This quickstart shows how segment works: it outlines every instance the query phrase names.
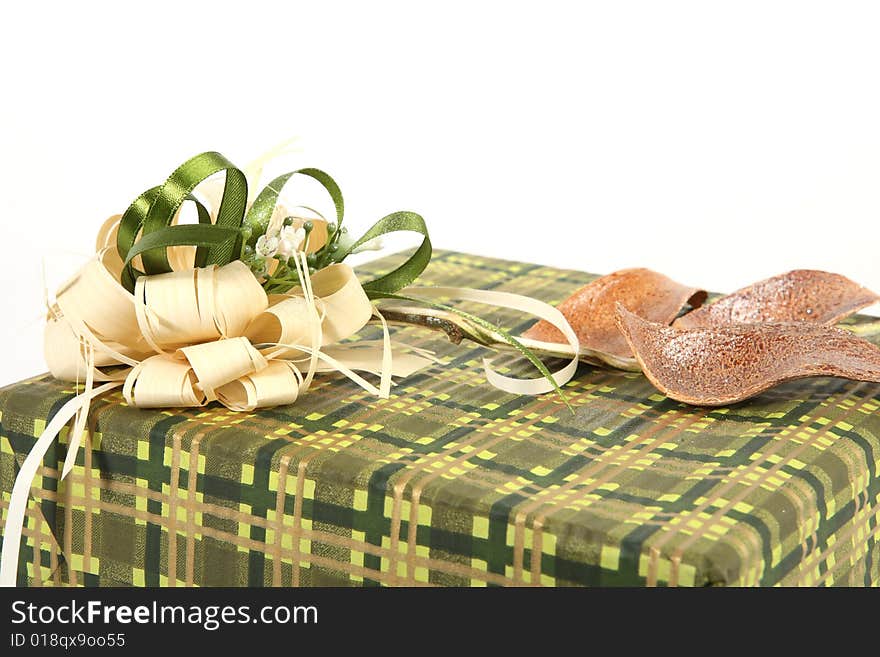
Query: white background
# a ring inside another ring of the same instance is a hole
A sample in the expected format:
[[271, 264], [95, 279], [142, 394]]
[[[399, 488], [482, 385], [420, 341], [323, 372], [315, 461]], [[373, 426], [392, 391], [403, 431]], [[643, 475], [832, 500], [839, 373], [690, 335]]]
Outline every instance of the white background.
[[0, 385], [42, 372], [40, 260], [45, 259], [52, 289], [90, 255], [98, 225], [194, 153], [217, 149], [241, 165], [282, 139], [299, 134], [304, 151], [284, 164], [327, 168], [339, 181], [346, 196], [348, 226], [364, 228], [389, 211], [412, 208], [426, 216], [436, 246], [601, 273], [627, 266], [650, 266], [686, 283], [726, 291], [797, 266], [836, 270], [880, 291], [877, 253], [880, 194], [880, 20], [875, 5], [840, 2], [450, 2], [308, 2], [164, 3], [7, 3], [0, 17], [0, 250], [3, 298], [0, 328]]

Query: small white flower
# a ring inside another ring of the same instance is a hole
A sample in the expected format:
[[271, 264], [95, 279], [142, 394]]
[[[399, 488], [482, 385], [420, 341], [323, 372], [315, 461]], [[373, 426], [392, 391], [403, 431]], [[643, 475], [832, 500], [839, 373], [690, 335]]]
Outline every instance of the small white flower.
[[278, 250], [279, 242], [278, 237], [268, 237], [265, 235], [261, 235], [258, 239], [255, 247], [255, 251], [257, 255], [263, 258], [270, 258], [274, 256]]
[[283, 258], [288, 258], [301, 248], [306, 237], [306, 231], [301, 227], [295, 228], [292, 226], [286, 226], [280, 230], [280, 239], [277, 254]]
[[280, 234], [281, 239], [286, 239], [295, 242], [302, 242], [305, 238], [305, 229], [301, 226], [296, 226], [291, 225], [289, 226], [285, 226], [281, 229]]
[[291, 242], [285, 239], [281, 239], [279, 242], [278, 249], [276, 255], [276, 257], [282, 260], [286, 260], [293, 254], [295, 250]]
[[306, 230], [301, 226], [296, 227], [292, 226], [286, 226], [281, 231], [281, 239], [288, 240], [292, 244], [294, 249], [297, 250], [301, 248], [306, 238]]

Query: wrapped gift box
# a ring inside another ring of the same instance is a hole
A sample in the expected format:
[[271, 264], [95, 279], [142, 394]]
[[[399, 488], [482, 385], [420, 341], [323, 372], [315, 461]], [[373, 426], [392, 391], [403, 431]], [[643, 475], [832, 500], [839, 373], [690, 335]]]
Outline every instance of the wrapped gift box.
[[[487, 385], [480, 364], [487, 351], [469, 344], [450, 345], [441, 334], [417, 327], [399, 331], [400, 340], [435, 350], [445, 362], [399, 382], [388, 400], [376, 399], [338, 375], [319, 375], [312, 389], [293, 406], [237, 414], [215, 404], [202, 409], [142, 410], [126, 406], [117, 391], [95, 402], [74, 471], [62, 483], [57, 480], [66, 451], [66, 433], [47, 455], [31, 493], [19, 564], [20, 585], [235, 585], [866, 585], [880, 585], [880, 475], [880, 385], [825, 378], [790, 382], [747, 402], [724, 408], [694, 408], [664, 398], [640, 375], [583, 365], [565, 389], [575, 414], [553, 393], [539, 397], [514, 396]], [[556, 303], [593, 277], [589, 274], [439, 251], [421, 280], [425, 283], [508, 290]], [[45, 375], [0, 390], [0, 485], [4, 518], [17, 469], [47, 421], [77, 390]], [[515, 329], [525, 328], [524, 318], [482, 309], [483, 315]], [[389, 270], [401, 257], [392, 256], [362, 268], [372, 272]]]

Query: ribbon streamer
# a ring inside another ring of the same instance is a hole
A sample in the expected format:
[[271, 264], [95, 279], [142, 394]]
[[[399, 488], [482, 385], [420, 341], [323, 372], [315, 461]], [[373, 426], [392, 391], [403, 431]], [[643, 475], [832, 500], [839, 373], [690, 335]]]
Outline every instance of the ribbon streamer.
[[570, 348], [571, 361], [560, 370], [551, 374], [552, 382], [545, 376], [525, 379], [503, 375], [492, 369], [490, 359], [483, 358], [484, 372], [489, 382], [499, 389], [516, 394], [537, 395], [550, 392], [571, 380], [574, 376], [578, 365], [580, 344], [577, 336], [567, 320], [559, 310], [548, 304], [532, 298], [512, 293], [456, 287], [431, 287], [415, 286], [402, 291], [407, 295], [412, 294], [431, 299], [449, 299], [468, 301], [526, 312], [548, 322], [562, 333]]
[[110, 382], [93, 389], [89, 392], [78, 395], [63, 405], [48, 424], [24, 461], [13, 486], [3, 535], [4, 539], [0, 556], [0, 586], [8, 587], [16, 585], [16, 570], [18, 563], [19, 546], [30, 488], [42, 460], [55, 438], [66, 424], [70, 421], [80, 408], [96, 397], [119, 385], [119, 382]]

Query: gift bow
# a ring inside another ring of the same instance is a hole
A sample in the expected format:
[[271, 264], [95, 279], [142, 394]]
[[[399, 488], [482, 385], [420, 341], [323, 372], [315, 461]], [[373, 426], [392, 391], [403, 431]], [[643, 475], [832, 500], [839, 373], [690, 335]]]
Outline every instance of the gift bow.
[[[315, 179], [329, 192], [337, 211], [337, 230], [342, 221], [343, 201], [337, 185], [326, 173], [306, 168], [274, 179], [247, 208], [248, 189], [245, 175], [217, 153], [204, 153], [186, 162], [162, 185], [139, 196], [122, 216], [111, 217], [99, 231], [97, 255], [56, 292], [56, 300], [49, 308], [43, 346], [47, 363], [55, 378], [84, 383], [86, 388], [63, 405], [49, 421], [22, 464], [13, 487], [6, 516], [0, 560], [0, 586], [15, 586], [20, 542], [30, 486], [49, 447], [70, 419], [75, 418], [60, 479], [64, 479], [74, 466], [92, 399], [122, 385], [125, 402], [137, 407], [194, 407], [216, 401], [235, 411], [293, 403], [307, 389], [317, 371], [338, 371], [374, 394], [387, 399], [394, 375], [406, 376], [437, 360], [424, 350], [401, 344], [392, 347], [387, 325], [368, 297], [388, 296], [413, 282], [430, 260], [431, 246], [423, 220], [415, 213], [399, 212], [383, 218], [358, 240], [339, 248], [339, 260], [362, 244], [388, 232], [411, 231], [424, 235], [421, 245], [396, 269], [362, 285], [347, 264], [318, 262], [319, 270], [310, 277], [308, 255], [317, 246], [295, 253], [291, 259], [301, 285], [282, 294], [267, 294], [247, 266], [235, 257], [250, 238], [278, 220], [276, 205], [280, 189], [297, 172]], [[456, 298], [531, 313], [557, 327], [567, 338], [572, 358], [564, 368], [533, 380], [509, 377], [492, 370], [488, 358], [482, 362], [488, 380], [496, 387], [516, 394], [541, 394], [565, 384], [575, 375], [580, 343], [562, 313], [541, 301], [509, 293], [448, 287], [444, 288], [410, 288], [428, 299]], [[220, 170], [227, 172], [221, 198], [213, 213], [190, 194], [196, 185]], [[341, 344], [375, 316], [382, 323], [383, 340]], [[185, 200], [196, 203], [199, 225], [176, 225], [178, 209]], [[354, 371], [376, 372], [381, 380], [377, 388]]]
[[[138, 278], [134, 294], [128, 294], [116, 283], [100, 257], [90, 262], [58, 295], [46, 328], [45, 356], [52, 375], [62, 380], [83, 381], [88, 372], [87, 351], [78, 347], [85, 336], [95, 353], [91, 367], [122, 363], [129, 367], [120, 371], [93, 371], [95, 380], [124, 380], [123, 395], [129, 404], [141, 407], [192, 407], [216, 400], [233, 410], [247, 411], [262, 406], [293, 403], [302, 384], [290, 355], [334, 344], [351, 336], [365, 326], [375, 311], [351, 269], [345, 264], [333, 264], [311, 277], [311, 288], [269, 297], [243, 262], [235, 261], [221, 267], [215, 265]], [[286, 377], [288, 385], [266, 385], [278, 376]]]
[[[305, 285], [282, 295], [267, 295], [247, 266], [240, 261], [138, 277], [133, 295], [119, 285], [112, 249], [104, 249], [58, 292], [45, 329], [45, 357], [51, 372], [56, 378], [85, 383], [88, 392], [95, 380], [121, 385], [126, 403], [139, 407], [194, 407], [217, 401], [236, 412], [293, 403], [309, 386], [316, 371], [340, 371], [373, 394], [388, 398], [393, 375], [406, 376], [432, 362], [422, 350], [399, 345], [392, 349], [385, 321], [373, 306], [349, 265], [333, 264], [308, 277], [303, 254], [295, 255]], [[384, 325], [382, 345], [372, 341], [338, 344], [360, 330], [376, 315]], [[73, 432], [62, 477], [72, 468], [81, 432]], [[374, 372], [381, 376], [378, 388], [362, 378], [355, 370]]]

